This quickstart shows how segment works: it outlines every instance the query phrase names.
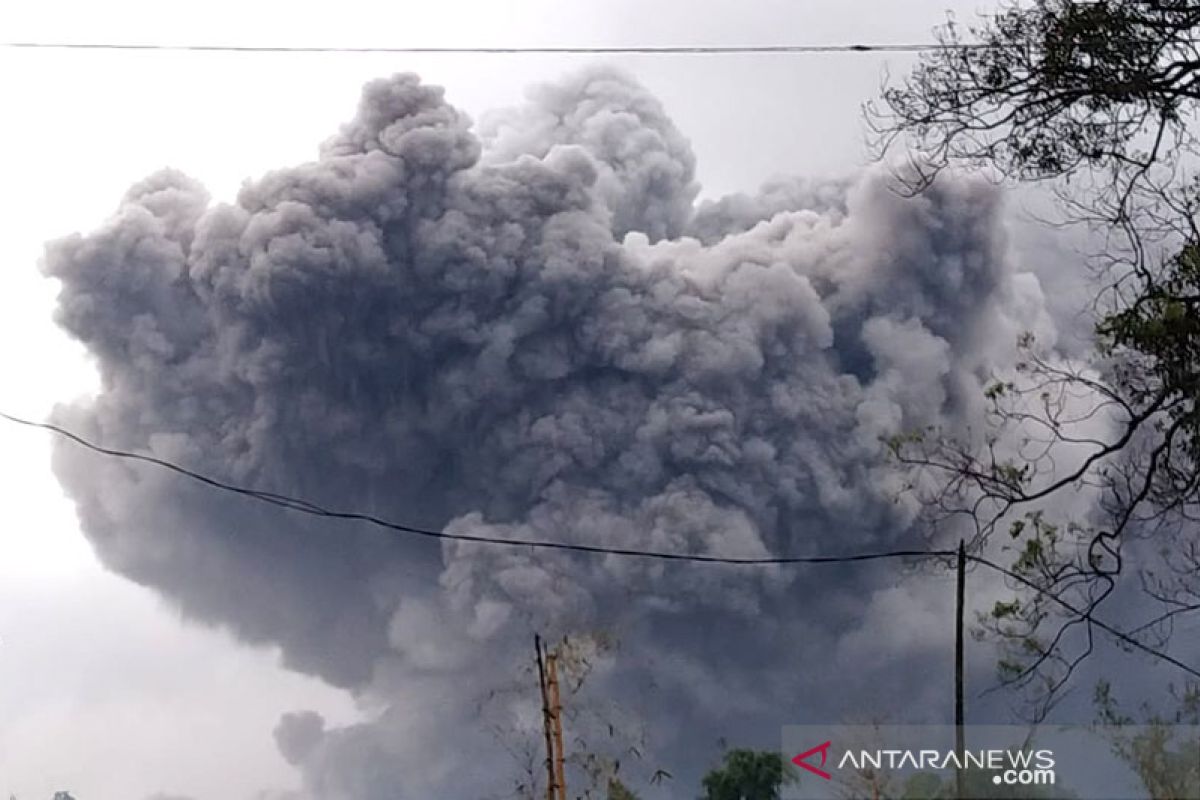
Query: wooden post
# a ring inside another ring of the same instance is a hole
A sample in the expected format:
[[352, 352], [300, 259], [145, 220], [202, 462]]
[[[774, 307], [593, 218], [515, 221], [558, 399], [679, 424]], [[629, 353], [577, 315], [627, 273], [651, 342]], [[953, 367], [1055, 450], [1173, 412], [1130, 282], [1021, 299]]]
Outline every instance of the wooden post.
[[549, 697], [545, 665], [543, 659], [543, 650], [540, 635], [535, 634], [535, 646], [543, 711], [543, 722], [546, 751], [546, 763], [548, 780], [547, 787], [547, 800], [557, 800], [554, 759], [552, 712]]
[[965, 591], [965, 570], [966, 558], [964, 541], [960, 540], [957, 555], [956, 622], [955, 679], [955, 746], [958, 764], [956, 768], [956, 798], [965, 798], [964, 787], [964, 770], [962, 764], [965, 756], [964, 703], [964, 617]]
[[567, 800], [565, 781], [564, 753], [562, 723], [562, 707], [557, 665], [558, 661], [558, 654], [552, 651], [547, 658], [547, 672], [550, 706], [555, 748], [555, 775], [559, 793], [559, 800]]

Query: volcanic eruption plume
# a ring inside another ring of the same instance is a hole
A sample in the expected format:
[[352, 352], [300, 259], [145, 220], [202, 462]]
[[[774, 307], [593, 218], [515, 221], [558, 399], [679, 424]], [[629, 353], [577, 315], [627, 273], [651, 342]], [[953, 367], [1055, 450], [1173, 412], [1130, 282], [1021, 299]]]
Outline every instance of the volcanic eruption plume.
[[[621, 72], [592, 68], [530, 92], [528, 104], [475, 127], [434, 88], [407, 73], [368, 84], [356, 114], [307, 164], [280, 169], [244, 187], [233, 204], [213, 203], [195, 179], [167, 170], [134, 184], [106, 225], [50, 245], [44, 270], [62, 283], [57, 320], [92, 353], [103, 381], [97, 397], [58, 409], [55, 420], [107, 445], [151, 453], [225, 480], [445, 531], [729, 556], [836, 554], [916, 542], [911, 504], [896, 501], [898, 479], [881, 459], [881, 436], [972, 414], [988, 371], [1010, 359], [1020, 330], [1053, 336], [1036, 278], [1011, 264], [998, 192], [982, 182], [948, 176], [921, 198], [898, 197], [881, 171], [840, 182], [778, 181], [756, 194], [700, 202], [691, 148], [654, 98]], [[492, 734], [524, 723], [533, 695], [487, 706], [482, 699], [512, 681], [529, 658], [534, 630], [550, 638], [606, 630], [620, 645], [596, 656], [590, 685], [648, 732], [640, 763], [674, 769], [680, 795], [717, 738], [752, 734], [773, 745], [780, 724], [846, 711], [849, 704], [915, 704], [930, 688], [916, 678], [950, 631], [923, 625], [942, 602], [897, 586], [896, 565], [816, 568], [718, 567], [414, 539], [361, 525], [317, 520], [215, 492], [166, 472], [94, 456], [68, 443], [58, 446], [54, 465], [100, 558], [115, 572], [156, 590], [191, 618], [226, 628], [247, 642], [278, 645], [285, 664], [371, 699], [370, 719], [338, 730], [308, 711], [285, 716], [276, 732], [282, 754], [301, 769], [312, 798], [496, 797], [511, 766]]]

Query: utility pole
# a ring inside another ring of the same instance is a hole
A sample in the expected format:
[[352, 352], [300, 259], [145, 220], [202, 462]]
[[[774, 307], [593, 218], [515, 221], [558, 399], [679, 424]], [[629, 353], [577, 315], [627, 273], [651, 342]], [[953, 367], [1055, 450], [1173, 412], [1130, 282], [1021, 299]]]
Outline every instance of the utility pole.
[[547, 800], [557, 800], [555, 758], [553, 740], [553, 725], [546, 670], [543, 658], [543, 649], [540, 635], [535, 634], [535, 647], [539, 678], [539, 686], [541, 695], [543, 711], [543, 724], [546, 750], [547, 784]]
[[956, 798], [964, 798], [964, 774], [963, 761], [965, 752], [964, 709], [964, 619], [966, 554], [964, 541], [960, 539], [957, 555], [956, 618], [955, 685], [955, 747], [957, 756], [956, 775]]
[[555, 749], [555, 776], [561, 800], [567, 800], [565, 781], [564, 751], [562, 725], [562, 709], [560, 687], [558, 677], [558, 653], [553, 651], [548, 655], [546, 664], [551, 716]]

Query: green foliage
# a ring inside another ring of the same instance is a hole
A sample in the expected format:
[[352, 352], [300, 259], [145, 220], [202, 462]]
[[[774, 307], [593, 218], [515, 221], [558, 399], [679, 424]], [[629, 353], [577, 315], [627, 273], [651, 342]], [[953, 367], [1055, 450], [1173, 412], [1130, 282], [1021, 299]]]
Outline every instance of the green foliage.
[[981, 26], [963, 29], [952, 21], [940, 31], [941, 41], [951, 47], [926, 54], [906, 81], [884, 91], [885, 112], [871, 111], [886, 148], [897, 133], [909, 134], [938, 167], [957, 160], [984, 165], [1020, 179], [1036, 180], [1114, 164], [1134, 164], [1146, 155], [1138, 149], [1140, 135], [1181, 132], [1187, 106], [1198, 98], [1193, 82], [1200, 68], [1190, 49], [1193, 30], [1200, 24], [1200, 6], [1194, 2], [1148, 3], [1113, 0], [1083, 3], [1072, 0], [1035, 0], [1007, 4]]
[[1020, 610], [1020, 603], [1017, 599], [1009, 602], [996, 601], [992, 611], [992, 617], [998, 620], [1015, 615]]
[[898, 457], [906, 447], [919, 444], [925, 440], [922, 432], [910, 431], [883, 438], [883, 443], [890, 454], [894, 457]]
[[704, 800], [774, 800], [779, 797], [782, 784], [796, 780], [794, 770], [779, 753], [744, 749], [733, 749], [725, 753], [722, 766], [712, 770], [703, 778]]
[[618, 779], [611, 778], [608, 785], [607, 800], [640, 800], [637, 795], [630, 790]]
[[[1034, 694], [1035, 716], [1047, 710], [1082, 659], [1092, 652], [1090, 639], [1063, 635], [1096, 612], [1130, 564], [1122, 558], [1122, 543], [1133, 535], [1152, 537], [1161, 564], [1138, 562], [1145, 593], [1177, 609], [1200, 605], [1200, 555], [1194, 527], [1200, 500], [1200, 142], [1195, 130], [1200, 104], [1200, 0], [1003, 0], [1000, 8], [970, 27], [951, 20], [937, 32], [943, 47], [925, 52], [909, 75], [885, 89], [880, 107], [867, 105], [880, 157], [899, 146], [910, 150], [909, 165], [896, 173], [903, 189], [915, 194], [930, 188], [943, 168], [966, 166], [1012, 182], [1046, 182], [1057, 194], [1055, 223], [1084, 225], [1105, 235], [1092, 255], [1096, 294], [1082, 311], [1096, 318], [1096, 355], [1091, 364], [1034, 351], [1032, 336], [1020, 337], [1021, 360], [1011, 373], [994, 377], [984, 389], [985, 431], [926, 432], [919, 438], [895, 437], [888, 442], [894, 459], [912, 470], [903, 485], [918, 493], [932, 524], [967, 516], [976, 527], [972, 545], [981, 546], [997, 528], [1010, 534], [1013, 574], [1030, 594], [1021, 604], [1003, 603], [978, 617], [983, 635], [994, 635], [1005, 645], [1000, 679]], [[1070, 507], [1057, 500], [1085, 489], [1101, 499], [1079, 522], [1064, 518], [1055, 523], [1028, 509]], [[1069, 607], [1045, 599], [1066, 593]], [[1166, 631], [1152, 623], [1133, 629]]]
[[1176, 703], [1173, 712], [1166, 717], [1143, 705], [1144, 722], [1137, 724], [1132, 716], [1122, 712], [1107, 680], [1097, 684], [1094, 696], [1098, 721], [1108, 727], [1113, 750], [1139, 777], [1151, 800], [1163, 800], [1200, 795], [1200, 741], [1186, 738], [1177, 732], [1177, 726], [1194, 726], [1200, 723], [1200, 686], [1190, 683], [1182, 692], [1170, 691]]
[[1156, 274], [1154, 280], [1134, 302], [1102, 319], [1098, 327], [1101, 345], [1106, 354], [1134, 361], [1137, 369], [1121, 375], [1125, 388], [1134, 400], [1143, 403], [1156, 399], [1166, 408], [1171, 430], [1178, 430], [1177, 441], [1185, 449], [1189, 467], [1195, 469], [1200, 439], [1200, 419], [1195, 401], [1200, 391], [1200, 244], [1190, 242]]
[[997, 400], [1016, 387], [1012, 382], [1003, 382], [997, 381], [986, 388], [984, 395], [990, 400]]

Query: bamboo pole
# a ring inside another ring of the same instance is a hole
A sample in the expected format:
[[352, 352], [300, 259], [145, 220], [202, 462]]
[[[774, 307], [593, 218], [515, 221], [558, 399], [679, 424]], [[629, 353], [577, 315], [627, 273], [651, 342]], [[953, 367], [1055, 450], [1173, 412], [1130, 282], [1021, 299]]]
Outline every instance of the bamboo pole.
[[539, 635], [535, 634], [535, 646], [543, 711], [543, 723], [546, 751], [546, 763], [548, 780], [547, 785], [547, 800], [557, 800], [554, 760], [553, 731], [552, 714], [548, 690], [546, 669], [543, 659], [543, 649], [541, 640]]
[[564, 753], [562, 723], [562, 709], [560, 687], [558, 676], [558, 653], [552, 652], [547, 657], [547, 671], [550, 706], [555, 748], [555, 776], [559, 794], [559, 800], [567, 800], [565, 781]]

